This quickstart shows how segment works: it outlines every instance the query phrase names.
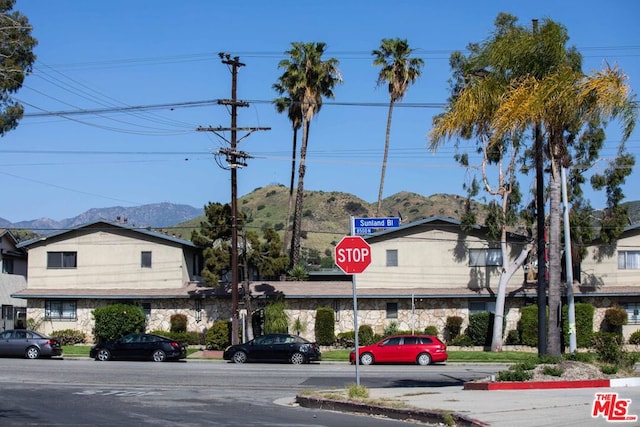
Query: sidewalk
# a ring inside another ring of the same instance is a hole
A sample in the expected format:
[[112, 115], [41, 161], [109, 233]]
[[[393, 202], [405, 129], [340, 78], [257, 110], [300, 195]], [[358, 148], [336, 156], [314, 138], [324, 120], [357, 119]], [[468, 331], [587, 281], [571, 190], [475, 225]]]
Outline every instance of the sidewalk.
[[[627, 415], [640, 417], [640, 377], [610, 380], [584, 381], [564, 381], [516, 383], [486, 383], [480, 387], [474, 387], [475, 383], [467, 383], [463, 386], [427, 387], [369, 388], [369, 401], [386, 400], [405, 403], [405, 408], [392, 408], [368, 403], [360, 404], [344, 400], [328, 399], [305, 395], [285, 399], [281, 402], [289, 405], [297, 403], [306, 408], [362, 413], [369, 415], [381, 415], [391, 418], [416, 421], [433, 425], [447, 425], [453, 421], [455, 426], [489, 427], [558, 427], [563, 426], [587, 427], [612, 425], [602, 413], [592, 417], [594, 402], [597, 394], [617, 393], [618, 401], [625, 399], [630, 400]], [[192, 354], [190, 358], [222, 358], [222, 352], [204, 351]], [[613, 420], [618, 425], [640, 426], [640, 421], [629, 421]]]
[[[618, 400], [630, 399], [627, 415], [640, 416], [640, 377], [613, 382], [607, 387], [539, 389], [516, 390], [512, 389], [494, 390], [470, 390], [460, 386], [437, 387], [383, 388], [369, 389], [369, 401], [381, 399], [404, 402], [408, 407], [401, 409], [323, 399], [315, 399], [308, 396], [297, 396], [296, 401], [303, 407], [365, 413], [371, 415], [383, 415], [392, 418], [408, 420], [412, 419], [420, 422], [444, 425], [448, 422], [454, 421], [456, 426], [467, 426], [484, 427], [489, 426], [508, 427], [605, 426], [611, 424], [601, 412], [594, 418], [592, 414], [596, 394], [617, 393]], [[632, 422], [616, 422], [619, 425], [638, 425], [638, 421]]]

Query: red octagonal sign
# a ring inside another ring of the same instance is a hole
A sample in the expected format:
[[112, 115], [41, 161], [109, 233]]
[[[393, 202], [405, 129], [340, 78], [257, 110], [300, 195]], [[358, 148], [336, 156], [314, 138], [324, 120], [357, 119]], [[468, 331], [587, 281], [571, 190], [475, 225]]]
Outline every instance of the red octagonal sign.
[[356, 274], [361, 273], [368, 267], [371, 262], [371, 247], [361, 236], [347, 236], [342, 238], [335, 248], [335, 263], [341, 270], [348, 274]]

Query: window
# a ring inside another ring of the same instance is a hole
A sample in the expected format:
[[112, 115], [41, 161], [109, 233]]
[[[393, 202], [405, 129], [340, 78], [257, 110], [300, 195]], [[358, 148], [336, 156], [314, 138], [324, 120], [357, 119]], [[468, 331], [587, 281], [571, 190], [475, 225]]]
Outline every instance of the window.
[[2, 319], [11, 320], [13, 320], [13, 306], [11, 305], [2, 305]]
[[399, 266], [398, 265], [398, 252], [395, 248], [390, 250], [386, 250], [386, 266], [395, 267]]
[[383, 345], [386, 346], [395, 346], [400, 345], [401, 339], [403, 338], [399, 337], [392, 337], [394, 338], [390, 338], [384, 341]]
[[56, 300], [45, 300], [45, 318], [51, 320], [77, 320], [77, 305], [76, 301]]
[[386, 318], [390, 319], [391, 318], [396, 319], [394, 318], [398, 318], [398, 304], [396, 303], [387, 303], [386, 306]]
[[618, 251], [618, 269], [640, 269], [640, 251]]
[[2, 262], [2, 273], [9, 274], [13, 274], [14, 272], [14, 260], [12, 259], [3, 259]]
[[77, 252], [47, 252], [47, 268], [53, 269], [56, 268], [77, 268]]
[[193, 256], [193, 269], [192, 274], [195, 276], [201, 276], [203, 268], [203, 257], [201, 253], [194, 253]]
[[141, 254], [141, 267], [144, 268], [151, 268], [152, 266], [152, 252], [150, 251], [142, 251]]
[[629, 324], [640, 324], [640, 303], [625, 303], [624, 306], [627, 312], [628, 321], [626, 322]]
[[487, 249], [469, 249], [469, 266], [473, 267], [486, 266], [502, 266], [502, 254], [500, 248], [489, 248]]

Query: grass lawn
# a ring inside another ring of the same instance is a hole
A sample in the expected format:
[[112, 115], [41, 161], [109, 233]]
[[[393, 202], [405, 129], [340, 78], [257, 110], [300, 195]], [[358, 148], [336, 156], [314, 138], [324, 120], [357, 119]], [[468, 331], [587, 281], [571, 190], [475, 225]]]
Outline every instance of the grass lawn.
[[[449, 357], [448, 362], [489, 363], [519, 363], [532, 358], [537, 358], [537, 353], [509, 351], [498, 352], [482, 351], [454, 351], [448, 350]], [[338, 350], [323, 351], [322, 356], [322, 361], [332, 361], [347, 362], [351, 349], [338, 349]], [[63, 346], [63, 352], [64, 356], [75, 357], [88, 357], [91, 345], [72, 345], [70, 346]], [[200, 347], [190, 347], [188, 350], [188, 356], [200, 350]]]

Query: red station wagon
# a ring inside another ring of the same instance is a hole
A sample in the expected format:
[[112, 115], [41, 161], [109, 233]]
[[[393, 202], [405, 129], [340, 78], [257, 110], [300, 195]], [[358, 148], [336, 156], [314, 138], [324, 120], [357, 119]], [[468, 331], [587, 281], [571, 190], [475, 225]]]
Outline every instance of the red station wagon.
[[[359, 348], [360, 365], [370, 365], [376, 363], [410, 363], [422, 365], [428, 365], [433, 363], [444, 362], [449, 358], [446, 349], [446, 345], [436, 337], [431, 335], [393, 335], [385, 338], [377, 343]], [[355, 349], [350, 352], [350, 363], [355, 364]]]

